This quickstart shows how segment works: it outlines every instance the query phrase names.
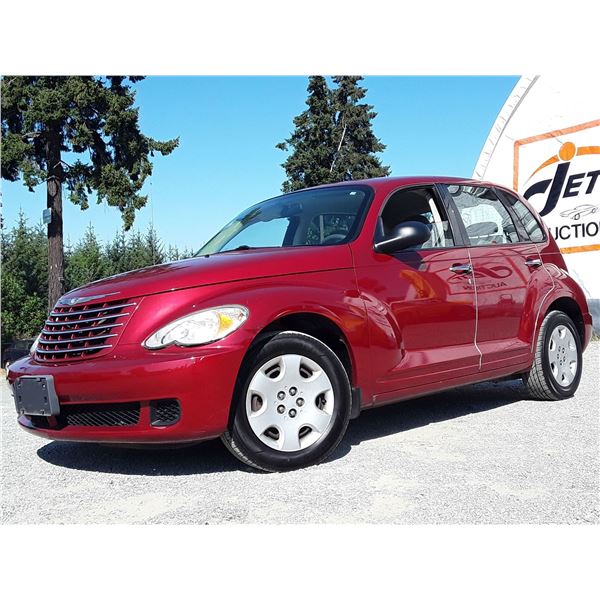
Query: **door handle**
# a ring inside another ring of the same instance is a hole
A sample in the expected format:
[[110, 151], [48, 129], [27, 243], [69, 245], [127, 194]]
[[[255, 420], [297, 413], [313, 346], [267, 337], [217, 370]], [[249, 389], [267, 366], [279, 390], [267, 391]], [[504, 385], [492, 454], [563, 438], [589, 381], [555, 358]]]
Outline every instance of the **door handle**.
[[462, 274], [468, 274], [472, 273], [472, 269], [471, 264], [467, 263], [468, 264], [455, 264], [448, 269], [455, 273]]
[[529, 267], [536, 268], [542, 266], [542, 260], [539, 258], [532, 258], [534, 259], [529, 259], [525, 261], [525, 264]]

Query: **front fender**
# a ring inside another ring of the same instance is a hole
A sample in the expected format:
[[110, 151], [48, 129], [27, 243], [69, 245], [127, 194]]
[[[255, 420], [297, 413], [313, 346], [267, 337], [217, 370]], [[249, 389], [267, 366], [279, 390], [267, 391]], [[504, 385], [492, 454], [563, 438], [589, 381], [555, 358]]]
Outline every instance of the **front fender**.
[[[346, 339], [352, 363], [356, 385], [362, 388], [365, 398], [370, 391], [369, 343], [365, 305], [358, 293], [353, 268], [255, 279], [199, 287], [153, 295], [144, 298], [119, 341], [119, 345], [140, 344], [155, 331], [173, 320], [195, 311], [228, 304], [241, 304], [249, 309], [249, 317], [242, 327], [224, 339], [202, 347], [206, 350], [231, 346], [243, 347], [247, 350], [260, 332], [280, 318], [299, 313], [313, 313], [329, 319], [341, 330]], [[173, 346], [160, 350], [160, 353], [189, 354], [192, 349]]]

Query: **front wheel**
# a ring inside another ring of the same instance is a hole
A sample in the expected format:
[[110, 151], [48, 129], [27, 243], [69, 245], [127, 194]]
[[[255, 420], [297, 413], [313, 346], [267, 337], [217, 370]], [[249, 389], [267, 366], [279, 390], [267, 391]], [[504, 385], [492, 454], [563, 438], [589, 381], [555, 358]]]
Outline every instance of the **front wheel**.
[[534, 360], [531, 370], [522, 377], [529, 393], [535, 398], [546, 400], [559, 400], [573, 396], [578, 388], [582, 371], [583, 362], [580, 337], [570, 317], [562, 311], [551, 311], [544, 319], [539, 333]]
[[254, 357], [250, 356], [241, 371], [234, 400], [236, 404], [232, 426], [222, 437], [226, 446], [238, 459], [255, 468], [265, 471], [281, 471], [290, 470], [321, 462], [338, 446], [348, 425], [351, 405], [351, 387], [345, 368], [330, 348], [312, 336], [295, 332], [283, 332], [275, 336], [262, 347]]

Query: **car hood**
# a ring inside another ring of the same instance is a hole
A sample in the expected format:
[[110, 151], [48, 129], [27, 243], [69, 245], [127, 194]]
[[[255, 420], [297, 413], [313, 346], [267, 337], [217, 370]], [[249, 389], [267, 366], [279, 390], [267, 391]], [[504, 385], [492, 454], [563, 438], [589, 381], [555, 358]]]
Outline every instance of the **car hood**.
[[349, 268], [353, 267], [351, 251], [347, 244], [335, 246], [272, 248], [229, 252], [167, 263], [132, 271], [96, 281], [71, 291], [61, 298], [64, 303], [78, 304], [92, 302], [94, 296], [110, 295], [112, 300], [137, 297], [169, 291], [207, 285], [260, 278], [337, 269]]

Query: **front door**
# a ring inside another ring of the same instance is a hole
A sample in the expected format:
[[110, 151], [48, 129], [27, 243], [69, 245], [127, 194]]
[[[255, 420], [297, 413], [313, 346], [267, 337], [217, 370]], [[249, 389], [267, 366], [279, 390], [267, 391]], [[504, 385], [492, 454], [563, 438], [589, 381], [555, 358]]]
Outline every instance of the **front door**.
[[382, 212], [378, 225], [385, 236], [400, 222], [418, 220], [430, 225], [432, 236], [425, 244], [391, 255], [372, 252], [363, 256], [355, 256], [358, 287], [366, 303], [369, 320], [372, 360], [376, 384], [376, 402], [385, 402], [392, 398], [386, 394], [427, 385], [438, 388], [440, 382], [477, 373], [479, 368], [479, 354], [475, 345], [476, 306], [473, 281], [467, 247], [458, 247], [448, 221], [445, 207], [432, 186], [399, 190], [390, 197]]

